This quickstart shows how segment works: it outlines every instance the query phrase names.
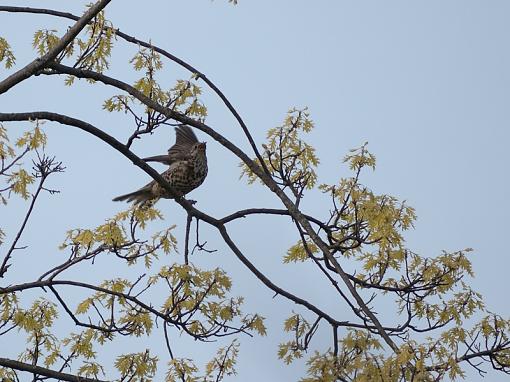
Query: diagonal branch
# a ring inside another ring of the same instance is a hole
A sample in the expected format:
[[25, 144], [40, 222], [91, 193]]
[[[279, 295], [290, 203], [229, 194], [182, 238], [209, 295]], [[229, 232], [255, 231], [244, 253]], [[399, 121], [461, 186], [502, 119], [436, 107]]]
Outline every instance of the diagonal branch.
[[24, 67], [0, 82], [0, 95], [6, 92], [11, 88], [19, 83], [35, 74], [39, 70], [45, 67], [50, 61], [54, 60], [79, 33], [111, 0], [100, 0], [86, 11], [83, 15], [64, 35], [57, 44], [44, 55], [35, 59]]
[[[266, 166], [265, 162], [262, 157], [247, 126], [240, 115], [228, 99], [220, 89], [204, 74], [188, 63], [165, 50], [120, 31], [119, 29], [114, 29], [116, 36], [122, 37], [125, 41], [132, 43], [151, 49], [157, 52], [191, 72], [198, 78], [202, 79], [218, 96], [221, 99], [240, 125], [264, 171], [269, 175], [269, 171]], [[20, 13], [27, 13], [51, 15], [78, 21], [79, 17], [70, 13], [41, 8], [6, 6], [0, 6], [0, 11]], [[113, 29], [109, 27], [105, 26], [105, 29]]]
[[43, 176], [40, 181], [37, 189], [35, 193], [32, 198], [29, 208], [25, 216], [20, 228], [17, 233], [11, 245], [0, 266], [0, 278], [3, 278], [5, 274], [10, 266], [8, 262], [11, 257], [13, 252], [16, 248], [16, 246], [24, 230], [35, 205], [37, 199], [39, 195], [43, 188], [43, 185], [46, 179], [47, 178]]
[[61, 64], [51, 63], [47, 66], [57, 72], [43, 72], [43, 74], [68, 74], [73, 75], [79, 78], [89, 78], [118, 88], [127, 92], [149, 107], [168, 117], [183, 123], [188, 124], [206, 133], [241, 159], [262, 181], [272, 192], [276, 194], [288, 210], [293, 218], [297, 221], [322, 252], [325, 258], [333, 265], [335, 272], [339, 275], [360, 308], [376, 328], [378, 333], [395, 353], [399, 354], [399, 348], [390, 337], [376, 316], [367, 305], [354, 286], [348, 275], [331, 252], [329, 247], [313, 229], [309, 222], [299, 209], [278, 185], [272, 177], [267, 174], [252, 160], [240, 149], [227, 139], [205, 124], [174, 111], [167, 109], [148, 97], [144, 95], [138, 90], [126, 83], [97, 72], [72, 68]]
[[[120, 142], [108, 134], [97, 128], [83, 121], [67, 116], [51, 112], [39, 111], [40, 112], [16, 113], [0, 113], [0, 121], [21, 121], [33, 119], [41, 119], [53, 121], [66, 125], [77, 127], [97, 137], [120, 152], [164, 187], [167, 191], [171, 192], [171, 188], [164, 178], [151, 167], [128, 149]], [[265, 285], [276, 293], [283, 296], [297, 304], [301, 305], [317, 314], [333, 325], [340, 326], [349, 326], [365, 328], [365, 325], [357, 324], [352, 324], [346, 321], [337, 321], [325, 312], [308, 302], [279, 287], [271, 281], [246, 258], [237, 247], [229, 236], [225, 227], [220, 221], [197, 209], [183, 198], [176, 198], [176, 202], [182, 206], [187, 212], [205, 222], [217, 228], [224, 239], [234, 253], [254, 274]], [[41, 284], [49, 281], [44, 281], [24, 284], [13, 289], [12, 287], [4, 288], [0, 288], [0, 292], [5, 293], [35, 287], [46, 286], [49, 284]], [[55, 285], [63, 283], [61, 282], [55, 282]], [[150, 311], [149, 307], [142, 306]]]
[[[365, 324], [359, 324], [346, 321], [339, 321], [333, 318], [325, 312], [309, 302], [296, 296], [273, 283], [245, 257], [229, 236], [225, 226], [221, 221], [197, 209], [183, 198], [177, 198], [176, 202], [182, 206], [189, 214], [196, 217], [217, 228], [229, 247], [242, 263], [265, 285], [276, 293], [299, 305], [301, 305], [323, 318], [332, 325], [339, 327], [353, 327], [372, 330], [378, 328]], [[167, 191], [171, 191], [169, 184], [153, 169], [116, 139], [97, 128], [83, 121], [60, 114], [48, 112], [30, 112], [28, 113], [0, 113], [0, 121], [20, 121], [34, 119], [44, 119], [79, 128], [99, 138], [120, 152], [164, 187]], [[31, 288], [45, 286], [50, 284], [41, 285], [40, 283], [53, 281], [51, 280], [40, 281], [36, 283], [29, 283], [7, 288], [0, 288], [0, 292], [5, 293]], [[383, 330], [392, 332], [399, 331], [399, 328], [394, 328], [384, 327]], [[150, 308], [144, 305], [143, 307], [154, 313]], [[55, 284], [62, 284], [62, 282], [55, 282]]]
[[22, 371], [31, 372], [29, 373], [40, 375], [58, 380], [64, 381], [75, 382], [105, 382], [107, 381], [96, 379], [88, 378], [76, 375], [65, 373], [59, 372], [46, 368], [13, 360], [5, 358], [0, 358], [0, 365], [12, 369]]
[[[46, 66], [52, 71], [41, 71], [40, 74], [49, 75], [56, 75], [65, 74], [84, 79], [91, 79], [116, 88], [121, 90], [131, 95], [144, 104], [154, 110], [169, 118], [194, 127], [204, 132], [230, 151], [250, 166], [257, 174], [262, 173], [268, 180], [270, 177], [261, 172], [260, 167], [253, 162], [244, 152], [226, 138], [209, 126], [185, 115], [165, 107], [143, 94], [143, 93], [127, 83], [97, 72], [91, 70], [74, 68], [58, 63], [52, 62]], [[278, 187], [275, 183], [274, 187]]]

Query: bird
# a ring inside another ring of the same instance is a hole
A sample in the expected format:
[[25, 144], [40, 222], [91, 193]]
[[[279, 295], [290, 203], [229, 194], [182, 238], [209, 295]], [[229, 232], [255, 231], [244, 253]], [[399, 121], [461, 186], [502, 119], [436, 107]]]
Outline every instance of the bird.
[[[160, 155], [144, 158], [143, 159], [148, 162], [154, 161], [163, 163], [169, 166], [161, 175], [169, 184], [174, 192], [177, 196], [183, 196], [195, 189], [203, 183], [207, 175], [208, 171], [206, 151], [206, 142], [199, 142], [196, 136], [190, 127], [186, 125], [180, 125], [175, 128], [176, 134], [176, 141], [174, 145], [170, 147], [166, 155]], [[147, 202], [155, 203], [161, 198], [173, 199], [173, 197], [157, 182], [153, 180], [149, 183], [136, 191], [115, 197], [112, 201], [122, 201], [133, 202], [138, 205]]]

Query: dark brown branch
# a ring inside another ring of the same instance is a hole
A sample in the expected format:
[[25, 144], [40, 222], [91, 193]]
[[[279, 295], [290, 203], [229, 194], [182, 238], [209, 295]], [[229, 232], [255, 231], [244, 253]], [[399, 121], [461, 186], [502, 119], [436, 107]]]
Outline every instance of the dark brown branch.
[[[114, 29], [116, 35], [131, 43], [142, 46], [146, 48], [152, 49], [188, 70], [198, 78], [202, 79], [218, 96], [221, 99], [240, 125], [264, 171], [268, 175], [270, 174], [247, 126], [244, 122], [240, 115], [220, 89], [204, 74], [183, 60], [177, 57], [165, 50], [120, 31], [119, 29]], [[0, 11], [41, 14], [56, 16], [79, 21], [79, 17], [70, 13], [55, 11], [50, 9], [46, 9], [26, 7], [0, 6]]]
[[[131, 95], [144, 104], [169, 118], [194, 127], [204, 132], [230, 151], [238, 157], [249, 166], [249, 168], [264, 179], [270, 189], [274, 192], [279, 189], [270, 176], [265, 175], [257, 165], [240, 149], [226, 138], [207, 125], [178, 112], [169, 109], [159, 104], [142, 93], [132, 86], [124, 82], [97, 72], [90, 70], [74, 68], [54, 62], [47, 65], [50, 70], [41, 71], [40, 74], [48, 75], [63, 74], [71, 75], [78, 78], [91, 79], [116, 88], [122, 90]], [[124, 145], [118, 142], [127, 151]]]
[[29, 146], [28, 148], [27, 146], [24, 151], [15, 158], [14, 159], [11, 163], [4, 167], [4, 162], [5, 158], [3, 157], [1, 158], [2, 162], [2, 167], [0, 170], [0, 175], [2, 175], [7, 171], [26, 155], [30, 150]]
[[[83, 121], [60, 114], [48, 112], [30, 112], [28, 113], [0, 113], [0, 121], [18, 121], [34, 119], [43, 119], [57, 122], [63, 124], [77, 127], [99, 138], [120, 152], [162, 185], [166, 190], [172, 191], [167, 182], [153, 169], [144, 161], [134, 154], [121, 143], [114, 138], [95, 127]], [[210, 224], [218, 229], [221, 235], [234, 253], [254, 274], [258, 278], [268, 287], [277, 293], [300, 305], [304, 306], [331, 323], [340, 326], [366, 327], [364, 325], [352, 324], [346, 321], [337, 321], [327, 314], [312, 304], [284, 290], [273, 283], [247, 259], [237, 247], [228, 234], [224, 225], [216, 219], [196, 209], [187, 201], [182, 198], [177, 198], [176, 201], [192, 215]], [[0, 292], [5, 292], [5, 289], [0, 289]]]
[[381, 324], [374, 313], [370, 309], [359, 294], [346, 273], [331, 252], [328, 246], [313, 229], [308, 221], [302, 214], [298, 207], [290, 199], [281, 188], [280, 189], [273, 178], [267, 174], [256, 164], [240, 149], [227, 139], [205, 124], [166, 108], [142, 94], [142, 93], [126, 83], [90, 70], [82, 70], [68, 67], [64, 65], [55, 63], [51, 63], [47, 66], [56, 72], [41, 72], [44, 74], [66, 74], [73, 75], [79, 78], [89, 78], [118, 88], [127, 92], [149, 107], [168, 117], [197, 128], [210, 136], [240, 158], [263, 182], [271, 191], [277, 195], [295, 220], [297, 220], [316, 245], [320, 248], [327, 260], [333, 265], [335, 272], [339, 275], [360, 308], [377, 329], [378, 333], [395, 353], [399, 353], [399, 348], [390, 337]]
[[[296, 221], [297, 220], [316, 245], [320, 248], [326, 258], [334, 267], [335, 271], [340, 277], [359, 306], [376, 328], [379, 334], [395, 353], [399, 353], [399, 349], [384, 329], [374, 313], [370, 309], [359, 294], [346, 273], [332, 254], [328, 246], [314, 230], [298, 208], [278, 186], [272, 177], [268, 175], [241, 150], [227, 139], [205, 124], [164, 107], [149, 98], [133, 87], [121, 81], [93, 71], [77, 69], [56, 63], [47, 64], [53, 71], [43, 71], [42, 74], [67, 74], [82, 78], [92, 79], [118, 88], [127, 92], [149, 107], [168, 117], [194, 127], [206, 133], [241, 159], [263, 182], [271, 191], [277, 195]], [[166, 185], [161, 176], [151, 169], [150, 175], [155, 179], [173, 196], [170, 186]], [[130, 158], [135, 157], [127, 148], [110, 136], [97, 129], [110, 140], [123, 147], [121, 152], [129, 152], [131, 156], [125, 155]], [[186, 202], [175, 198], [177, 202], [184, 207]], [[215, 222], [211, 224], [218, 226], [219, 222], [214, 218]], [[211, 221], [209, 215], [201, 214], [206, 217]], [[185, 207], [189, 212], [192, 207]]]
[[22, 234], [31, 215], [39, 195], [42, 190], [45, 190], [44, 185], [47, 178], [51, 173], [63, 171], [60, 163], [54, 163], [53, 159], [44, 156], [39, 158], [39, 162], [34, 164], [35, 176], [41, 179], [40, 180], [36, 191], [33, 196], [29, 207], [21, 225], [3, 261], [0, 266], [0, 278], [4, 277], [5, 274], [10, 265], [7, 263], [11, 257]]
[[[0, 113], [0, 120], [5, 121], [23, 121], [37, 119], [42, 119], [57, 122], [66, 125], [77, 127], [99, 138], [120, 152], [162, 185], [170, 194], [174, 194], [174, 192], [166, 181], [162, 178], [160, 174], [129, 150], [123, 144], [101, 130], [83, 121], [63, 115], [55, 113], [40, 111], [42, 112], [16, 113]], [[176, 198], [176, 201], [184, 207], [187, 210], [193, 206], [183, 198]]]
[[16, 370], [29, 372], [35, 374], [42, 375], [46, 377], [51, 378], [58, 380], [73, 382], [107, 382], [102, 380], [83, 377], [66, 373], [59, 372], [46, 368], [13, 360], [5, 358], [0, 358], [0, 366], [2, 366]]
[[338, 285], [338, 283], [324, 268], [317, 258], [313, 254], [309, 247], [300, 224], [295, 223], [297, 229], [300, 235], [300, 238], [304, 248], [309, 258], [312, 260], [331, 283], [333, 287], [340, 295], [344, 299], [351, 309], [356, 315], [362, 319], [365, 319], [360, 315], [359, 311], [352, 303]]
[[107, 248], [104, 246], [100, 246], [91, 252], [88, 252], [82, 256], [76, 257], [72, 255], [69, 259], [62, 263], [48, 270], [39, 277], [38, 280], [39, 281], [43, 280], [45, 277], [50, 276], [49, 279], [53, 279], [59, 274], [73, 266], [78, 263], [87, 260], [94, 259], [96, 255], [97, 255]]
[[35, 205], [37, 199], [43, 187], [43, 184], [45, 180], [44, 176], [40, 181], [37, 189], [35, 193], [32, 198], [30, 205], [22, 223], [7, 253], [4, 258], [2, 263], [0, 266], [0, 278], [3, 278], [9, 267], [8, 261], [11, 257], [13, 252], [16, 248], [16, 244], [17, 244], [24, 230]]
[[0, 6], [0, 11], [16, 13], [23, 13], [42, 14], [62, 17], [77, 21], [81, 18], [70, 13], [58, 11], [50, 9], [35, 8], [29, 7], [5, 6]]
[[[84, 327], [89, 328], [105, 333], [111, 333], [115, 331], [110, 328], [103, 327], [91, 324], [86, 324], [78, 320], [57, 291], [54, 287], [50, 285], [49, 288], [55, 296], [67, 314], [73, 321], [76, 326]], [[105, 324], [103, 319], [103, 324]]]
[[[287, 210], [283, 209], [259, 208], [249, 208], [251, 209], [240, 210], [218, 220], [224, 224], [232, 221], [239, 218], [243, 218], [249, 215], [258, 214], [279, 215], [284, 216], [288, 216], [292, 217], [291, 213]], [[307, 219], [320, 227], [324, 230], [328, 230], [329, 229], [324, 223], [310, 215], [302, 214]]]
[[[187, 216], [186, 228], [185, 237], [184, 256], [185, 264], [189, 264], [189, 240], [190, 236], [191, 224], [193, 216], [189, 213]], [[198, 231], [198, 226], [197, 229]]]
[[241, 261], [256, 277], [272, 290], [296, 303], [305, 307], [312, 311], [333, 325], [344, 326], [349, 323], [346, 321], [339, 322], [307, 301], [291, 294], [275, 285], [246, 258], [231, 239], [225, 227], [219, 225], [218, 229], [223, 239]]
[[35, 74], [39, 70], [45, 67], [49, 62], [54, 60], [78, 34], [111, 0], [100, 0], [86, 11], [83, 15], [64, 35], [54, 47], [41, 57], [37, 58], [27, 65], [0, 82], [0, 95], [6, 92], [11, 88], [19, 83]]
[[96, 292], [100, 292], [127, 300], [137, 305], [143, 309], [166, 322], [182, 327], [180, 323], [174, 320], [170, 319], [170, 317], [162, 313], [150, 306], [146, 304], [137, 298], [125, 293], [115, 291], [105, 288], [81, 282], [69, 280], [54, 280], [50, 279], [46, 280], [24, 283], [3, 288], [0, 287], [0, 293], [4, 294], [22, 291], [37, 288], [53, 287], [59, 285], [72, 286], [92, 290]]

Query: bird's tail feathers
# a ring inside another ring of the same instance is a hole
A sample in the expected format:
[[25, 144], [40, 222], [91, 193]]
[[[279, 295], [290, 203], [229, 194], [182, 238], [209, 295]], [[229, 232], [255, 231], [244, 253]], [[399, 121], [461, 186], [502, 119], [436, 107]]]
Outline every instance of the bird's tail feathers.
[[118, 196], [112, 199], [114, 201], [119, 201], [134, 202], [135, 204], [139, 204], [149, 200], [153, 199], [153, 195], [149, 189], [142, 188], [142, 189], [126, 194]]

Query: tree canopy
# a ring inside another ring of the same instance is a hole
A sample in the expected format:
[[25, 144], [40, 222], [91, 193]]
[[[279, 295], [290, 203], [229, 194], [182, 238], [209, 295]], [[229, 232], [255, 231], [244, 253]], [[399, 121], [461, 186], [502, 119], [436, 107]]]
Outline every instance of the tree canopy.
[[[112, 92], [101, 101], [105, 120], [130, 118], [131, 124], [116, 136], [98, 122], [81, 118], [55, 106], [54, 110], [1, 111], [0, 116], [0, 197], [5, 209], [17, 202], [16, 216], [0, 221], [0, 344], [17, 343], [12, 349], [0, 347], [0, 380], [21, 381], [26, 371], [36, 380], [50, 378], [71, 381], [147, 381], [164, 377], [166, 381], [219, 381], [242, 371], [235, 368], [242, 342], [279, 330], [267, 327], [267, 317], [244, 306], [250, 303], [233, 292], [236, 275], [227, 273], [220, 264], [210, 267], [204, 258], [215, 256], [210, 237], [220, 238], [224, 246], [259, 282], [259, 287], [275, 296], [266, 303], [288, 302], [294, 305], [283, 323], [283, 338], [277, 349], [268, 349], [284, 363], [305, 362], [307, 370], [301, 381], [431, 381], [462, 378], [469, 367], [482, 374], [487, 367], [510, 375], [510, 321], [485, 308], [483, 297], [469, 285], [474, 274], [469, 257], [470, 248], [444, 252], [437, 256], [417, 253], [406, 245], [405, 235], [417, 218], [414, 208], [404, 201], [365, 185], [365, 173], [376, 170], [376, 158], [365, 143], [344, 154], [343, 172], [335, 183], [323, 183], [318, 176], [320, 157], [306, 136], [315, 128], [311, 109], [293, 106], [268, 130], [265, 142], [258, 142], [233, 103], [205, 73], [171, 53], [171, 41], [143, 41], [118, 28], [107, 16], [109, 0], [98, 0], [76, 15], [52, 9], [0, 6], [0, 12], [34, 14], [66, 21], [69, 28], [33, 30], [34, 60], [21, 67], [8, 40], [0, 35], [0, 63], [5, 67], [0, 84], [0, 96], [39, 76], [63, 82], [61, 96], [82, 86], [103, 87]], [[71, 227], [63, 236], [58, 255], [38, 254], [49, 258], [47, 268], [25, 274], [21, 253], [35, 254], [37, 247], [25, 247], [21, 240], [43, 195], [60, 193], [47, 183], [67, 169], [49, 150], [48, 128], [73, 127], [120, 157], [124, 157], [173, 195], [173, 189], [160, 173], [135, 154], [134, 145], [160, 132], [168, 136], [178, 124], [187, 124], [230, 155], [238, 164], [244, 187], [258, 187], [270, 193], [280, 207], [262, 206], [254, 199], [250, 207], [219, 215], [201, 209], [203, 204], [180, 196], [151, 205], [131, 205], [91, 226], [74, 226], [72, 212], [68, 216]], [[280, 255], [283, 269], [299, 265], [320, 276], [328, 290], [316, 290], [332, 296], [327, 308], [312, 297], [303, 297], [285, 288], [276, 276], [257, 267], [249, 247], [241, 245], [235, 226], [254, 217], [263, 217], [269, 226], [293, 230], [297, 241]], [[224, 128], [209, 124], [204, 92], [215, 95], [234, 119], [241, 134], [237, 140], [230, 139]], [[160, 205], [175, 202], [185, 213], [183, 222], [162, 213]], [[182, 336], [194, 341], [193, 353], [183, 354], [178, 345]], [[320, 198], [328, 207], [318, 212], [309, 212], [309, 198]], [[132, 77], [118, 77], [113, 68], [116, 63], [131, 67]], [[88, 272], [95, 267], [106, 267], [111, 277], [101, 280]], [[187, 76], [168, 83], [173, 66], [187, 71]], [[131, 55], [127, 61], [115, 55], [118, 45], [128, 47]], [[81, 109], [95, 108], [95, 100], [82, 99]], [[381, 306], [391, 306], [392, 313], [380, 312]], [[176, 226], [184, 226], [183, 235], [176, 235]]]

